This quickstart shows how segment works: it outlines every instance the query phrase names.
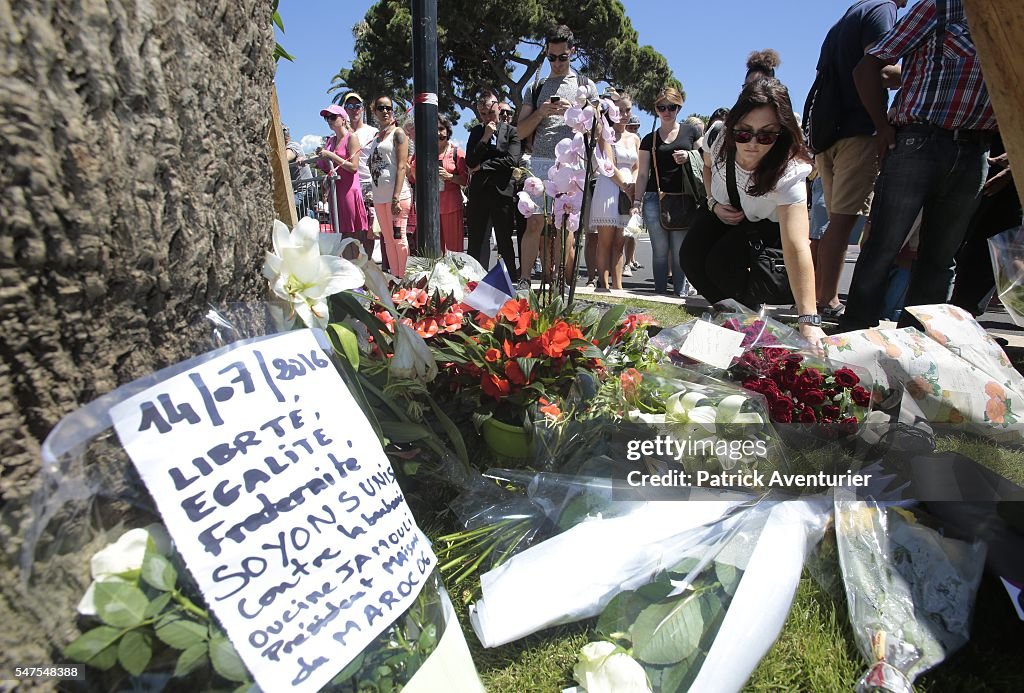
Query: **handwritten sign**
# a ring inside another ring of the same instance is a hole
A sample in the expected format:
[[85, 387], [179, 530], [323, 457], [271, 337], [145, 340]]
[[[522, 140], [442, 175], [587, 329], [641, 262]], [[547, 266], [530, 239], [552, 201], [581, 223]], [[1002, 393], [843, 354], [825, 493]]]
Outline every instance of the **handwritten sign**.
[[307, 329], [239, 347], [173, 377], [118, 405], [111, 412], [119, 436], [155, 501], [178, 548], [202, 592], [262, 690], [317, 691], [410, 606], [437, 562], [412, 516], [379, 441], [342, 380]]
[[691, 330], [679, 350], [680, 354], [698, 361], [723, 369], [729, 368], [733, 358], [741, 353], [740, 347], [744, 335], [739, 332], [722, 327], [703, 320], [698, 320], [693, 323]]

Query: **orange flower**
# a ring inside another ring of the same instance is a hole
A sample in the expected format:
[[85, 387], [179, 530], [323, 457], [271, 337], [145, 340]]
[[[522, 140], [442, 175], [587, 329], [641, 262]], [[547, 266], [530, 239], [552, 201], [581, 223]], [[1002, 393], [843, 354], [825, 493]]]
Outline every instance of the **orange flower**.
[[416, 332], [425, 339], [435, 336], [438, 332], [439, 328], [437, 322], [434, 318], [428, 318], [415, 324]]
[[460, 311], [452, 311], [445, 314], [442, 319], [443, 327], [442, 329], [446, 332], [453, 332], [458, 331], [461, 327], [463, 319], [463, 313]]
[[620, 374], [620, 383], [624, 394], [627, 399], [633, 398], [636, 394], [637, 389], [642, 380], [642, 375], [636, 368], [631, 368]]
[[523, 312], [529, 312], [529, 303], [527, 299], [509, 299], [502, 307], [499, 312], [499, 316], [510, 322], [515, 323], [519, 321], [520, 317]]
[[513, 330], [515, 335], [521, 335], [526, 334], [533, 321], [534, 313], [526, 309], [525, 311], [521, 312]]
[[493, 330], [496, 323], [495, 319], [488, 316], [481, 312], [477, 312], [475, 316], [475, 320], [479, 326], [486, 330]]
[[[562, 356], [564, 351], [568, 348], [571, 340], [570, 333], [570, 326], [563, 321], [558, 321], [540, 337], [542, 349], [549, 356], [555, 358]], [[578, 327], [575, 331], [579, 332]]]
[[481, 386], [485, 394], [495, 399], [499, 400], [509, 395], [511, 391], [511, 387], [509, 381], [490, 373], [483, 373], [481, 380]]
[[556, 404], [550, 402], [545, 398], [541, 397], [538, 401], [541, 406], [539, 409], [544, 415], [553, 420], [557, 420], [561, 418], [562, 412]]
[[512, 384], [521, 386], [527, 384], [528, 380], [517, 362], [511, 359], [510, 361], [506, 362], [504, 371], [507, 378]]
[[1003, 387], [998, 383], [994, 381], [990, 381], [985, 385], [984, 390], [985, 394], [992, 398], [1005, 399], [1006, 393]]
[[990, 422], [1003, 425], [1006, 412], [1006, 407], [1002, 399], [993, 398], [988, 401], [986, 408], [986, 416]]
[[489, 362], [495, 362], [499, 360], [501, 356], [501, 352], [495, 348], [490, 348], [485, 352], [484, 359]]

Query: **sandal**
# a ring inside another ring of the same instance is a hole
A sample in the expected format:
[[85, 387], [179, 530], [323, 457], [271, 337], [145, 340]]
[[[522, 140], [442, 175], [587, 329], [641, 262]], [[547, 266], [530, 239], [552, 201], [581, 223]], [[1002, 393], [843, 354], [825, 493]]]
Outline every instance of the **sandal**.
[[823, 320], [836, 320], [844, 314], [846, 306], [842, 303], [840, 303], [834, 307], [827, 306], [818, 308], [819, 314]]

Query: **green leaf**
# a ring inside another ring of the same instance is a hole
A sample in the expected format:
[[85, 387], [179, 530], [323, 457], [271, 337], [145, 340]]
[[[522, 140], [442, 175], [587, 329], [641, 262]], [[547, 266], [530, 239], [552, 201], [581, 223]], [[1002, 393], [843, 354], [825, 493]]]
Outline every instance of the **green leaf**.
[[87, 662], [96, 656], [103, 650], [111, 645], [119, 638], [123, 631], [120, 629], [108, 626], [100, 626], [84, 633], [68, 645], [64, 650], [64, 656], [79, 662]]
[[218, 633], [211, 638], [209, 646], [210, 656], [213, 667], [218, 674], [231, 681], [242, 682], [249, 678], [248, 672], [241, 659], [225, 635]]
[[704, 631], [704, 617], [702, 611], [701, 602], [696, 593], [689, 593], [683, 598], [653, 605], [643, 610], [637, 618], [630, 631], [634, 647], [634, 655], [639, 659], [650, 664], [663, 665], [675, 664], [689, 656], [696, 650]]
[[429, 437], [432, 433], [429, 429], [419, 424], [402, 422], [386, 421], [380, 422], [382, 432], [385, 437], [392, 442], [403, 443], [411, 442]]
[[284, 33], [284, 28], [282, 19], [278, 11], [275, 10], [272, 15], [272, 20], [273, 24], [277, 26]]
[[162, 617], [155, 625], [155, 634], [164, 643], [181, 651], [207, 639], [207, 632], [204, 626], [183, 616], [179, 613], [169, 613]]
[[337, 353], [344, 355], [354, 369], [359, 369], [360, 353], [357, 335], [353, 329], [348, 324], [342, 323], [329, 323], [327, 331], [329, 336], [331, 337], [332, 345]]
[[107, 671], [111, 669], [117, 664], [118, 652], [118, 644], [112, 644], [104, 649], [86, 663], [90, 666], [101, 671]]
[[469, 459], [464, 440], [459, 429], [432, 397], [428, 395], [427, 399], [435, 415], [440, 423], [452, 445], [458, 458], [465, 466], [469, 467]]
[[183, 677], [207, 663], [209, 650], [207, 643], [201, 642], [193, 645], [182, 652], [177, 661], [174, 673], [175, 677]]
[[515, 360], [519, 366], [525, 377], [528, 381], [535, 366], [539, 363], [539, 359], [528, 357], [517, 357]]
[[177, 573], [168, 559], [159, 553], [147, 552], [143, 563], [141, 577], [146, 583], [159, 590], [168, 592], [174, 589], [177, 579]]
[[683, 693], [688, 690], [700, 669], [696, 654], [668, 668], [662, 670], [660, 690], [666, 693]]
[[671, 584], [664, 582], [656, 582], [644, 586], [638, 590], [623, 592], [615, 596], [606, 606], [599, 619], [596, 627], [599, 632], [610, 637], [616, 633], [624, 633], [629, 632], [640, 613], [645, 609], [665, 598], [672, 590]]
[[337, 685], [345, 682], [357, 673], [362, 667], [365, 657], [365, 652], [360, 652], [348, 665], [332, 679], [331, 684]]
[[131, 675], [137, 676], [143, 672], [150, 661], [152, 654], [151, 638], [138, 630], [128, 631], [120, 641], [117, 654], [117, 658], [123, 668]]
[[733, 595], [739, 583], [741, 575], [740, 571], [734, 566], [730, 564], [721, 562], [715, 562], [715, 571], [717, 579], [722, 585], [723, 590], [729, 595]]
[[616, 304], [609, 308], [602, 317], [592, 337], [598, 339], [599, 342], [605, 343], [615, 328], [621, 323], [623, 314], [626, 308], [625, 304]]
[[103, 622], [109, 625], [124, 628], [131, 628], [140, 624], [143, 620], [149, 601], [145, 594], [133, 584], [109, 581], [105, 582], [96, 582], [95, 591], [95, 601], [98, 615]]
[[149, 604], [146, 609], [144, 616], [147, 619], [155, 617], [164, 611], [171, 599], [171, 595], [169, 592], [165, 592], [154, 598]]

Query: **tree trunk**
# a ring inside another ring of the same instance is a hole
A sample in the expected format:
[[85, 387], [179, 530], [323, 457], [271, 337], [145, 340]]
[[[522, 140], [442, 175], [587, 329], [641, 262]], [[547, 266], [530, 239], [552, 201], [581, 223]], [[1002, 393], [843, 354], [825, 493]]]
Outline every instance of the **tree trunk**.
[[[8, 561], [20, 547], [16, 512], [31, 492], [39, 464], [39, 443], [62, 416], [120, 384], [208, 348], [210, 328], [202, 322], [209, 303], [258, 299], [266, 289], [259, 272], [273, 217], [268, 141], [274, 42], [267, 0], [0, 0], [0, 225], [0, 456], [0, 492], [8, 518], [0, 533]], [[11, 576], [4, 571], [0, 604], [4, 653], [0, 661], [37, 664], [54, 661], [35, 623], [11, 612]]]

